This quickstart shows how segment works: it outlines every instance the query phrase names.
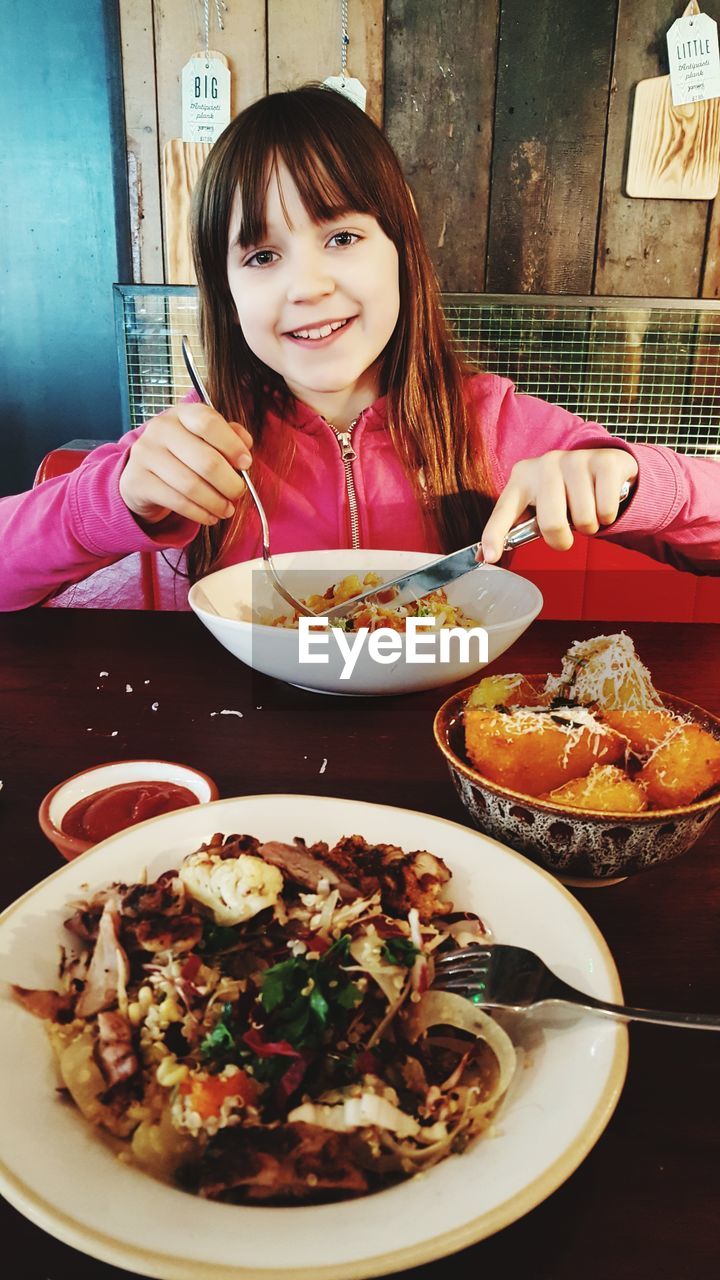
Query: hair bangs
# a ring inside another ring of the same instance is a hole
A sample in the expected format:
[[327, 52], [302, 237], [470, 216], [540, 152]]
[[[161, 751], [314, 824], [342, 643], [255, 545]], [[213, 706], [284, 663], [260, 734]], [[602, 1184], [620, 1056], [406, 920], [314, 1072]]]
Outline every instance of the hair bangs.
[[[238, 239], [242, 247], [259, 244], [267, 234], [266, 215], [267, 191], [274, 178], [278, 181], [281, 205], [287, 221], [288, 216], [278, 170], [280, 161], [286, 167], [309, 217], [319, 224], [355, 211], [374, 216], [387, 232], [387, 220], [377, 181], [377, 169], [373, 156], [353, 131], [343, 127], [328, 128], [328, 121], [320, 128], [311, 113], [297, 112], [286, 116], [280, 114], [263, 122], [266, 127], [253, 131], [239, 167], [239, 193], [241, 217]], [[347, 122], [334, 121], [338, 126]]]
[[356, 157], [335, 145], [333, 139], [327, 136], [309, 136], [304, 130], [298, 139], [287, 139], [279, 153], [297, 189], [307, 214], [316, 222], [326, 221], [354, 212], [378, 216], [378, 212], [368, 194], [368, 188], [363, 182]]

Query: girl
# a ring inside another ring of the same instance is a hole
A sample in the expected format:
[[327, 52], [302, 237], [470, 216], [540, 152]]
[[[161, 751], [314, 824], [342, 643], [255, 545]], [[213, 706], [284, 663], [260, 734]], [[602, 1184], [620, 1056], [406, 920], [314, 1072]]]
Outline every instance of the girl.
[[[331, 89], [311, 86], [259, 100], [234, 120], [211, 150], [194, 197], [193, 238], [212, 411], [192, 397], [115, 442], [95, 450], [78, 470], [0, 503], [3, 562], [0, 608], [28, 607], [135, 551], [156, 552], [164, 607], [186, 607], [187, 584], [211, 570], [261, 554], [259, 528], [239, 471], [251, 465], [270, 518], [273, 552], [351, 546], [443, 552], [481, 538], [486, 560], [498, 560], [506, 533], [528, 507], [534, 507], [547, 544], [562, 550], [573, 543], [569, 522], [586, 534], [612, 524], [612, 539], [697, 572], [715, 572], [720, 558], [720, 470], [713, 460], [680, 457], [665, 447], [630, 445], [556, 407], [517, 393], [506, 379], [474, 373], [459, 359], [445, 325], [436, 282], [410, 191], [389, 143], [367, 115]], [[619, 491], [624, 480], [634, 481], [633, 495], [617, 520]], [[111, 602], [128, 608], [136, 602], [121, 588]]]

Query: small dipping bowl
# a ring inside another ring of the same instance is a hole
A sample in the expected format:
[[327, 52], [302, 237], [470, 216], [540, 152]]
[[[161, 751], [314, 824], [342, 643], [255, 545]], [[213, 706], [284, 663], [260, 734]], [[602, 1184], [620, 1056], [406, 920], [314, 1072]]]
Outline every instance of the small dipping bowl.
[[50, 840], [65, 859], [71, 860], [92, 847], [95, 842], [66, 834], [62, 829], [63, 820], [74, 805], [89, 796], [128, 783], [165, 782], [186, 788], [196, 796], [198, 805], [215, 800], [219, 797], [218, 785], [207, 775], [191, 767], [163, 760], [140, 759], [114, 762], [89, 768], [58, 784], [43, 798], [38, 811], [39, 824], [45, 836]]

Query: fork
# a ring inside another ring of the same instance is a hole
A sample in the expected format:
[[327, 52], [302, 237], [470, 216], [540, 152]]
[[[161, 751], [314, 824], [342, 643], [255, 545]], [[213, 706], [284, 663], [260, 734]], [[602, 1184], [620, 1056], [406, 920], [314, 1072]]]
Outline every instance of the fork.
[[561, 1001], [579, 1006], [585, 1010], [616, 1018], [673, 1026], [720, 1030], [720, 1014], [667, 1012], [612, 1004], [577, 990], [556, 976], [535, 953], [517, 946], [472, 944], [466, 947], [434, 956], [433, 989], [459, 994], [479, 1006], [507, 1009], [518, 1012], [546, 1001]]
[[[241, 472], [260, 519], [262, 534], [263, 560], [272, 577], [277, 592], [287, 603], [301, 615], [313, 617], [317, 615], [290, 592], [283, 583], [274, 565], [270, 550], [270, 537], [268, 520], [257, 490], [249, 475], [249, 471], [246, 469]], [[202, 401], [210, 408], [214, 408], [208, 392], [197, 369], [187, 336], [183, 335], [181, 344], [184, 361], [193, 386]]]

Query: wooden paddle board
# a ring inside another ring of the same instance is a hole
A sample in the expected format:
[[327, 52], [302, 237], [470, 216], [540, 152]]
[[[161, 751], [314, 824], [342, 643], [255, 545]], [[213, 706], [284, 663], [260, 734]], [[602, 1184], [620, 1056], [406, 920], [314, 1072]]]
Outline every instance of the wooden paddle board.
[[632, 197], [709, 200], [717, 195], [720, 178], [720, 98], [673, 106], [669, 75], [640, 81], [636, 86], [625, 193]]

